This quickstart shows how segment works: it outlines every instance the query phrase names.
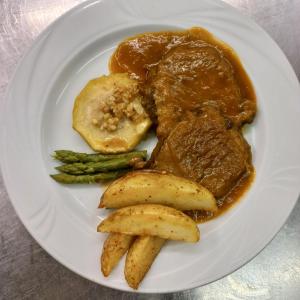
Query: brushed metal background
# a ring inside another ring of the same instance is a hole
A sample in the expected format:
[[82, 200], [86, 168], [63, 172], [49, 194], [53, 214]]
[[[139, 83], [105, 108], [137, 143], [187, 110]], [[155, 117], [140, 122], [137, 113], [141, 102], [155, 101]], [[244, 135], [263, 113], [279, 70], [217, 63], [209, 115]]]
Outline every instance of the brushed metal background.
[[[179, 293], [160, 295], [140, 295], [120, 292], [94, 284], [78, 276], [58, 263], [51, 257], [32, 239], [18, 219], [10, 203], [0, 175], [0, 299], [164, 299], [168, 300], [216, 299], [229, 300], [246, 299], [300, 299], [300, 200], [296, 206], [287, 222], [271, 243], [254, 259], [236, 272], [216, 282], [203, 287]], [[39, 33], [54, 20], [69, 9], [82, 2], [81, 0], [0, 0], [0, 110], [3, 103], [4, 92], [18, 61]], [[245, 14], [249, 15], [272, 36], [283, 50], [300, 78], [300, 0], [225, 0]]]

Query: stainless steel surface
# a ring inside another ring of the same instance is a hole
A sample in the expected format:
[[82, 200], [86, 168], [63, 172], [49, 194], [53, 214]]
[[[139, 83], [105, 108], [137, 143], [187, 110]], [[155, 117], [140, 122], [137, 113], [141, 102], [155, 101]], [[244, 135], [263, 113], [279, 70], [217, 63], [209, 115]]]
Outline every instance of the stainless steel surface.
[[[32, 238], [27, 232], [16, 215], [10, 203], [0, 176], [0, 299], [175, 299], [300, 299], [300, 200], [296, 206], [287, 222], [271, 243], [254, 259], [236, 272], [212, 284], [199, 288], [179, 293], [164, 295], [139, 295], [120, 292], [94, 284], [76, 275], [58, 263], [43, 250]], [[81, 2], [80, 0], [0, 0], [0, 110], [2, 105], [5, 90], [17, 63], [38, 34], [49, 24], [67, 10]], [[277, 42], [286, 54], [300, 79], [300, 0], [271, 0], [267, 1], [253, 0], [225, 0], [245, 14], [249, 15], [268, 32]]]

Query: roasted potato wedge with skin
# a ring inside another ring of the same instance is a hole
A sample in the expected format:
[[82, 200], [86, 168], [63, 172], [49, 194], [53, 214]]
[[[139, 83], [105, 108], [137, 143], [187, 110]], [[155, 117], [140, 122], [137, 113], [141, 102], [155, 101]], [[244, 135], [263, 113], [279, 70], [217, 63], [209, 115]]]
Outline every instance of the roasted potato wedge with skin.
[[154, 204], [146, 204], [142, 205], [139, 205], [122, 208], [113, 213], [99, 224], [97, 230], [101, 232], [117, 232], [132, 235], [144, 235], [157, 236], [166, 239], [183, 241], [188, 242], [197, 242], [199, 239], [199, 230], [196, 223], [189, 217], [180, 211], [170, 207]]
[[119, 208], [134, 205], [151, 203], [152, 204], [159, 204], [169, 206], [181, 210], [197, 210], [216, 211], [217, 209], [216, 201], [212, 193], [202, 186], [190, 180], [170, 174], [164, 174], [159, 172], [147, 171], [136, 171], [130, 173], [115, 181], [109, 186], [102, 196], [100, 202], [99, 207], [114, 208]]
[[118, 263], [125, 253], [127, 252], [135, 238], [134, 236], [124, 234], [120, 233], [111, 233], [109, 235], [104, 243], [101, 258], [101, 270], [104, 276], [109, 276], [109, 275], [113, 269]]
[[150, 268], [153, 262], [160, 251], [165, 242], [162, 238], [150, 236], [139, 236], [134, 242], [127, 253], [124, 272], [126, 281], [127, 281], [128, 285], [134, 289], [137, 289], [140, 283]]

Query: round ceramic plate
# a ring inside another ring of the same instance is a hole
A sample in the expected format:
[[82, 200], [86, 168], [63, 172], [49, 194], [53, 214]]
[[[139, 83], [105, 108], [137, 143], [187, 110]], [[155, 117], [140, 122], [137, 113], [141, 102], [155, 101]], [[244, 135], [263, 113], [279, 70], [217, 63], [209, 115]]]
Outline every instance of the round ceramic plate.
[[[299, 137], [300, 119], [300, 91], [297, 79], [285, 56], [271, 38], [255, 23], [220, 1], [192, 0], [187, 1], [175, 0], [154, 1], [146, 0], [106, 0], [85, 2], [61, 17], [40, 36], [20, 64], [10, 85], [1, 118], [1, 160], [3, 177], [11, 200], [20, 218], [28, 230], [44, 249], [65, 266], [84, 277], [103, 285], [123, 290], [130, 290], [123, 277], [124, 260], [115, 269], [109, 278], [103, 278], [99, 268], [99, 258], [105, 235], [96, 232], [96, 226], [105, 216], [106, 212], [96, 208], [103, 189], [100, 185], [65, 186], [58, 184], [49, 177], [56, 164], [49, 155], [56, 149], [71, 149], [79, 151], [91, 151], [71, 126], [71, 115], [74, 98], [90, 79], [108, 73], [108, 61], [117, 44], [125, 38], [137, 33], [202, 26], [233, 47], [238, 54], [255, 87], [259, 111], [254, 122], [246, 131], [246, 137], [252, 147], [256, 178], [251, 188], [237, 205], [219, 218], [199, 226], [201, 231], [201, 241], [196, 244], [169, 242], [162, 250], [140, 287], [139, 292], [172, 292], [197, 287], [218, 279], [235, 270], [253, 258], [274, 236], [287, 219], [297, 199], [300, 185], [300, 141]], [[151, 151], [155, 142], [155, 137], [149, 137], [139, 148], [147, 147]]]

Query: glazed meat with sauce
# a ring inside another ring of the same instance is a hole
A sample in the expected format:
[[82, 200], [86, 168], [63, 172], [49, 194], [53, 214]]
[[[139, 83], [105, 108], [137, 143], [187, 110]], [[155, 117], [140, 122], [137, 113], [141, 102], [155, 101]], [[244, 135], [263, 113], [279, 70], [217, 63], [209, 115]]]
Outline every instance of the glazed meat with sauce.
[[243, 123], [252, 121], [255, 114], [255, 106], [254, 102], [243, 98], [240, 93], [240, 89], [231, 65], [218, 49], [200, 41], [185, 44], [172, 49], [165, 56], [158, 65], [156, 74], [152, 82], [157, 113], [158, 122], [157, 133], [158, 137], [163, 139], [167, 137], [170, 132], [178, 122], [185, 118], [186, 112], [199, 110], [204, 105], [209, 104], [218, 108], [224, 116], [232, 122], [236, 127], [240, 127]]
[[158, 123], [158, 137], [165, 138], [172, 127], [184, 117], [186, 111], [198, 109], [204, 104], [209, 104], [218, 107], [223, 115], [230, 120], [237, 127], [252, 121], [256, 112], [255, 94], [251, 83], [237, 56], [231, 48], [216, 38], [203, 28], [193, 28], [183, 31], [146, 33], [129, 38], [119, 45], [110, 61], [110, 68], [112, 72], [127, 72], [139, 81], [144, 92], [144, 99], [143, 104], [154, 124]]
[[241, 132], [244, 123], [251, 123], [256, 113], [256, 97], [252, 84], [237, 55], [232, 48], [215, 37], [205, 29], [196, 27], [186, 30], [145, 33], [131, 37], [121, 43], [111, 58], [110, 63], [110, 71], [115, 72], [126, 72], [139, 81], [143, 95], [143, 105], [156, 128], [157, 135], [159, 140], [146, 167], [169, 171], [177, 175], [192, 179], [202, 184], [216, 196], [219, 209], [217, 214], [209, 214], [203, 211], [194, 211], [188, 212], [194, 219], [201, 222], [217, 216], [223, 212], [243, 194], [253, 180], [254, 172], [251, 159], [251, 150]]
[[152, 167], [161, 170], [165, 170], [174, 174], [195, 180], [200, 183], [212, 192], [216, 198], [221, 198], [230, 192], [241, 178], [250, 175], [252, 169], [251, 162], [251, 154], [250, 147], [239, 131], [227, 128], [227, 123], [215, 108], [206, 107], [197, 117], [193, 114], [188, 115], [185, 120], [178, 123], [172, 130], [169, 135], [154, 153], [152, 159], [153, 160]]

